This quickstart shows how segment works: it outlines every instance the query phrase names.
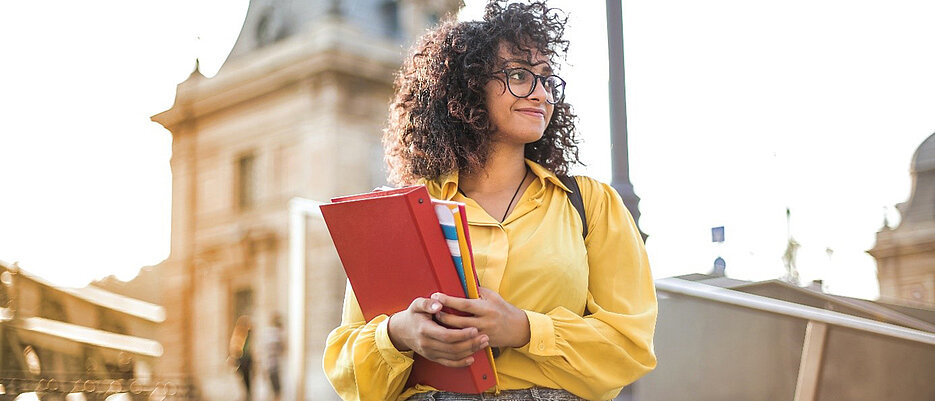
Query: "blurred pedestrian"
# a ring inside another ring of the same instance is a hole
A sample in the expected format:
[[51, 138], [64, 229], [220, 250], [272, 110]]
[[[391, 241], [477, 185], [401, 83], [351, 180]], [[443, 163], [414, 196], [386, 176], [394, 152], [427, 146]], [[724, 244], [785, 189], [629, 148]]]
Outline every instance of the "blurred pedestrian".
[[283, 327], [281, 315], [278, 313], [274, 313], [270, 320], [270, 326], [264, 336], [264, 358], [266, 365], [267, 375], [276, 400], [280, 399], [281, 383], [281, 366], [285, 348]]
[[251, 325], [250, 320], [248, 316], [242, 315], [237, 320], [234, 327], [229, 344], [229, 359], [235, 366], [243, 382], [245, 390], [245, 401], [251, 400], [251, 385], [252, 359], [250, 343]]

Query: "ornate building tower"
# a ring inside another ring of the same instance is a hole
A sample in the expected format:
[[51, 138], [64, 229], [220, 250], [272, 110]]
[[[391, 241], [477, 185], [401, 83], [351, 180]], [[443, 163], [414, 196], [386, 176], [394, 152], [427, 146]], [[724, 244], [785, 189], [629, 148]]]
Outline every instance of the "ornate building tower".
[[[173, 138], [171, 168], [173, 177], [171, 250], [169, 258], [159, 266], [167, 318], [160, 339], [167, 350], [156, 369], [159, 374], [190, 376], [205, 400], [232, 400], [242, 391], [227, 359], [229, 341], [236, 318], [246, 314], [254, 324], [251, 338], [255, 364], [262, 365], [270, 318], [285, 315], [287, 304], [288, 201], [295, 197], [326, 201], [335, 195], [366, 191], [385, 182], [380, 138], [392, 92], [392, 79], [410, 42], [427, 28], [460, 7], [460, 0], [251, 0], [238, 41], [217, 76], [207, 79], [196, 69], [178, 88], [173, 108], [151, 117], [170, 131]], [[307, 399], [325, 400], [332, 391], [321, 371], [321, 355], [328, 332], [339, 323], [345, 279], [323, 223], [310, 221], [306, 235], [307, 321], [304, 390]], [[268, 381], [256, 374], [253, 392], [262, 399], [269, 391]]]
[[931, 308], [935, 307], [935, 133], [920, 144], [914, 155], [911, 166], [912, 190], [908, 201], [897, 205], [902, 217], [899, 226], [893, 229], [885, 226], [877, 235], [876, 245], [869, 252], [877, 261], [881, 300]]

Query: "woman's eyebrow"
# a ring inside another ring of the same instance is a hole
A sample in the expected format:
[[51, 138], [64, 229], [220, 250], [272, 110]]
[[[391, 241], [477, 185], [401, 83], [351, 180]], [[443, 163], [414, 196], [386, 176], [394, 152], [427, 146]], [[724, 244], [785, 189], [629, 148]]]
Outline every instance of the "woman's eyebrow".
[[530, 67], [534, 67], [539, 65], [546, 64], [542, 72], [552, 73], [553, 71], [550, 64], [546, 61], [541, 61], [535, 64], [531, 64], [528, 60], [513, 58], [515, 59], [511, 59], [505, 60], [509, 63], [515, 63]]

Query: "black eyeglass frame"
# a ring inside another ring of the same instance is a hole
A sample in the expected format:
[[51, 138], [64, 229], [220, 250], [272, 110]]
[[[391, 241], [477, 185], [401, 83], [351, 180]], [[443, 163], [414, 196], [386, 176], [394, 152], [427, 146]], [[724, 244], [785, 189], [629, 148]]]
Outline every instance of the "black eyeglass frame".
[[[561, 98], [556, 100], [551, 101], [550, 102], [547, 95], [546, 102], [553, 105], [563, 102], [565, 94], [566, 81], [559, 76], [554, 74], [544, 75], [539, 75], [527, 68], [523, 67], [508, 67], [495, 72], [505, 74], [505, 84], [509, 92], [514, 96], [518, 98], [528, 98], [536, 89], [537, 85], [541, 82], [544, 87], [547, 79], [554, 77], [560, 81], [560, 85], [557, 85], [556, 88], [561, 88]], [[511, 86], [509, 76], [511, 71], [515, 70], [524, 70], [533, 76], [534, 80], [528, 93], [524, 95], [518, 95]]]

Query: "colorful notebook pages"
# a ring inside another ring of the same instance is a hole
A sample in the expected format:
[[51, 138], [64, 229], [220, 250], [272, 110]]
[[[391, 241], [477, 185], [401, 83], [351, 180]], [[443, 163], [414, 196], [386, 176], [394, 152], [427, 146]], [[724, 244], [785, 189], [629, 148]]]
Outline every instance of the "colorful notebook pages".
[[460, 220], [459, 216], [453, 214], [449, 205], [433, 200], [434, 209], [439, 221], [441, 228], [460, 280], [465, 294], [468, 294], [468, 288], [466, 284], [465, 271], [459, 239], [457, 224]]
[[[455, 221], [459, 242], [460, 251], [462, 256], [462, 260], [464, 265], [467, 298], [474, 299], [479, 298], [478, 287], [473, 260], [473, 256], [469, 248], [469, 243], [466, 239], [466, 226], [461, 218], [461, 209], [456, 214]], [[463, 209], [463, 205], [459, 208]]]
[[[468, 299], [479, 299], [479, 293], [478, 289], [479, 285], [474, 264], [467, 222], [465, 207], [464, 203], [437, 201], [433, 200], [437, 213], [440, 205], [444, 205], [452, 215], [455, 226], [459, 249], [459, 258], [462, 268], [459, 272], [459, 274], [463, 273], [462, 280], [462, 284], [465, 285], [465, 292]], [[486, 350], [488, 357], [494, 367], [494, 380], [499, 386], [499, 379], [495, 367], [492, 350], [489, 346]], [[439, 222], [443, 221], [443, 217], [439, 215]], [[441, 223], [444, 231], [445, 229], [445, 223]], [[446, 232], [446, 239], [449, 238]]]

